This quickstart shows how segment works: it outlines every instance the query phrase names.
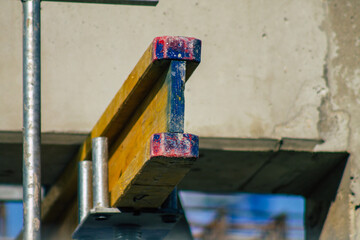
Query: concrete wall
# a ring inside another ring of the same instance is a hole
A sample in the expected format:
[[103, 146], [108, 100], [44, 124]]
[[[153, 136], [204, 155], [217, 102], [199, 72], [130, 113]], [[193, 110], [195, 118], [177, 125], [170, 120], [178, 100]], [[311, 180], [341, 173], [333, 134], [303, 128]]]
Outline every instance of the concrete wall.
[[[288, 136], [306, 138], [319, 138], [318, 128], [319, 114], [318, 108], [322, 97], [326, 92], [326, 84], [322, 77], [327, 45], [326, 34], [320, 27], [324, 19], [324, 10], [320, 1], [223, 1], [168, 0], [160, 2], [156, 8], [144, 7], [81, 4], [42, 2], [42, 109], [43, 131], [89, 131], [149, 44], [155, 36], [168, 35], [180, 35], [197, 37], [203, 40], [202, 63], [188, 83], [186, 91], [186, 130], [203, 136], [250, 137], [279, 137]], [[1, 80], [1, 101], [0, 112], [5, 115], [0, 123], [0, 130], [21, 128], [21, 2], [14, 0], [2, 0], [0, 9], [6, 9], [6, 14], [1, 15]]]
[[[197, 37], [203, 40], [202, 62], [186, 86], [186, 131], [202, 136], [217, 137], [279, 138], [283, 137], [324, 139], [325, 143], [318, 146], [317, 150], [337, 151], [344, 150], [351, 152], [351, 156], [335, 202], [331, 206], [322, 236], [323, 239], [360, 239], [360, 218], [359, 214], [360, 194], [359, 181], [360, 159], [360, 91], [360, 2], [356, 0], [271, 0], [222, 0], [161, 0], [157, 8], [143, 7], [42, 2], [42, 131], [73, 132], [85, 132], [90, 130], [153, 38], [160, 35], [180, 35]], [[0, 0], [0, 31], [0, 130], [21, 130], [22, 119], [21, 14], [21, 0]]]

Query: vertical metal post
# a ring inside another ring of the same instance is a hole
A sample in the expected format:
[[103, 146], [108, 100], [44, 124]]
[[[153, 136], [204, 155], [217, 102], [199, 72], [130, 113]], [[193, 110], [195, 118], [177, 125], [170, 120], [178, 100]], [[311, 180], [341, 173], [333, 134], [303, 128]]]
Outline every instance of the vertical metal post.
[[40, 0], [22, 0], [23, 10], [23, 191], [24, 213], [24, 240], [41, 240], [40, 228], [41, 218], [40, 212], [41, 206], [41, 161], [40, 157], [41, 131], [41, 93], [40, 89], [41, 84], [40, 79]]
[[176, 214], [170, 214], [170, 213], [174, 213], [178, 212], [178, 191], [176, 186], [162, 205], [162, 208], [169, 212], [169, 214], [168, 215], [163, 215], [162, 218], [163, 222], [176, 222]]
[[176, 186], [173, 191], [170, 194], [163, 204], [162, 207], [168, 209], [177, 210], [178, 208], [178, 191]]
[[98, 137], [92, 139], [92, 150], [93, 172], [93, 206], [101, 208], [108, 208], [109, 206], [108, 180], [108, 145], [106, 137]]
[[79, 161], [78, 168], [79, 175], [78, 173], [78, 186], [79, 188], [78, 192], [79, 210], [78, 216], [79, 214], [79, 220], [78, 218], [79, 223], [84, 219], [92, 207], [92, 162], [87, 160], [85, 160], [80, 162]]

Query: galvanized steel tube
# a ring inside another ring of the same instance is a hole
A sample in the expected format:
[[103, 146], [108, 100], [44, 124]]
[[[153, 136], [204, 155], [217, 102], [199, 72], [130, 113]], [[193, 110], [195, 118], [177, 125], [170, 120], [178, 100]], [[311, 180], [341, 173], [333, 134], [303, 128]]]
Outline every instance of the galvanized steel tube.
[[79, 212], [78, 211], [79, 220], [78, 218], [79, 223], [84, 219], [92, 207], [92, 162], [87, 160], [85, 160], [78, 163], [78, 196]]
[[92, 139], [92, 150], [93, 172], [93, 206], [101, 208], [101, 207], [105, 208], [109, 207], [108, 179], [108, 145], [106, 137], [98, 137]]
[[24, 213], [24, 229], [23, 240], [41, 240], [40, 230], [41, 216], [40, 212], [41, 206], [41, 161], [40, 157], [41, 131], [41, 97], [40, 66], [40, 0], [22, 0], [23, 10], [23, 191]]

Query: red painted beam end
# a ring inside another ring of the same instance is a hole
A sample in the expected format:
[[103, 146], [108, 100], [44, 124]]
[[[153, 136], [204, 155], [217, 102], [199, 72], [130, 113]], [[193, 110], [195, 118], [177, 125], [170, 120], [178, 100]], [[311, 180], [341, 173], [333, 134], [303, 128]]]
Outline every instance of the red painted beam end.
[[194, 38], [190, 37], [172, 36], [163, 36], [161, 37], [156, 37], [153, 41], [153, 61], [164, 59], [175, 60], [193, 61], [199, 63], [201, 60], [201, 40]]
[[150, 149], [150, 157], [159, 157], [180, 158], [199, 158], [199, 140], [198, 136], [190, 134], [178, 133], [159, 133], [157, 134], [153, 134], [151, 138]]

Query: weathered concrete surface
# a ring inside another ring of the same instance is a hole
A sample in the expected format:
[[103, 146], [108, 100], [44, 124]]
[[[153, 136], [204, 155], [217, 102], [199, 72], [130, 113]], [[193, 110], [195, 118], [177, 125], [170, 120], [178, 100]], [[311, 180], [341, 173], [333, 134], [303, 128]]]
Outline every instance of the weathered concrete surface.
[[335, 201], [331, 206], [321, 235], [321, 239], [331, 240], [334, 239], [360, 239], [360, 215], [359, 211], [360, 197], [359, 177], [360, 165], [360, 113], [359, 109], [360, 95], [360, 2], [356, 0], [329, 0], [324, 3], [325, 17], [322, 27], [323, 31], [327, 34], [327, 53], [325, 56], [324, 73], [324, 77], [328, 91], [322, 100], [319, 109], [320, 116], [319, 127], [320, 137], [325, 140], [325, 145], [318, 150], [325, 148], [331, 149], [346, 148], [350, 153], [349, 163], [344, 173], [342, 181]]
[[[277, 137], [318, 138], [317, 126], [319, 115], [318, 110], [325, 87], [325, 82], [322, 78], [322, 68], [326, 51], [326, 35], [319, 27], [325, 18], [321, 2], [312, 0], [300, 1], [277, 0], [273, 1], [245, 1], [229, 0], [223, 1], [168, 0], [160, 2], [156, 8], [142, 7], [42, 2], [42, 9], [42, 110], [42, 131], [89, 131], [96, 121], [152, 39], [160, 35], [178, 35], [193, 36], [203, 40], [203, 50], [202, 63], [190, 80], [186, 89], [186, 130], [202, 136], [223, 137]], [[21, 130], [21, 2], [14, 0], [1, 0], [0, 9], [8, 9], [1, 17], [0, 36], [1, 56], [0, 83], [7, 88], [0, 88], [0, 101], [7, 103], [0, 106], [0, 112], [5, 120], [0, 122], [0, 130]]]
[[[204, 59], [194, 80], [187, 85], [187, 101], [193, 103], [186, 106], [188, 131], [197, 132], [202, 136], [214, 136], [235, 137], [239, 136], [264, 137], [268, 136], [277, 137], [317, 138], [318, 105], [324, 92], [325, 84], [322, 78], [322, 72], [321, 68], [326, 49], [326, 36], [319, 28], [324, 16], [320, 1], [248, 1], [241, 4], [232, 2], [230, 6], [226, 6], [227, 1], [221, 1], [222, 7], [211, 8], [213, 3], [207, 4], [211, 10], [211, 14], [215, 16], [222, 12], [217, 10], [229, 11], [226, 15], [212, 19], [209, 25], [210, 32], [204, 42]], [[196, 94], [205, 91], [209, 95]]]

